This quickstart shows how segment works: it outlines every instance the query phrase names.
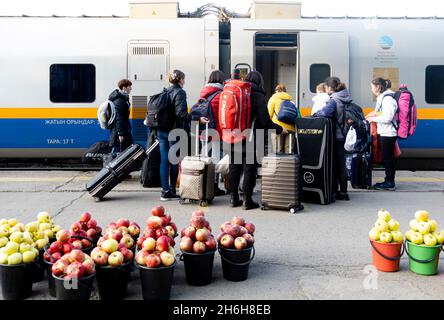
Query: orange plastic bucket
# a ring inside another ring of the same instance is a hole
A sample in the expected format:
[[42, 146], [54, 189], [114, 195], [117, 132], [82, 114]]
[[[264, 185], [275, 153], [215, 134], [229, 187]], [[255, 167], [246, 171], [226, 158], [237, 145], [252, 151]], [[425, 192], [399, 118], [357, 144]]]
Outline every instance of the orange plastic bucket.
[[404, 252], [404, 248], [403, 243], [383, 243], [372, 240], [369, 241], [372, 247], [373, 264], [379, 271], [388, 272], [394, 272], [399, 271], [400, 267], [400, 259]]

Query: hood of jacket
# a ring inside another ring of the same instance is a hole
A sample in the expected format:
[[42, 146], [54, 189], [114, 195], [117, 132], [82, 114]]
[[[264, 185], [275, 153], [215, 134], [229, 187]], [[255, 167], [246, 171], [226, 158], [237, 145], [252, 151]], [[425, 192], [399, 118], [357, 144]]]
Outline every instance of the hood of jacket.
[[264, 95], [265, 95], [265, 93], [264, 89], [263, 89], [254, 83], [250, 82], [251, 84], [251, 89], [253, 93], [260, 93]]
[[287, 100], [291, 101], [293, 99], [291, 95], [286, 92], [278, 92], [273, 95], [273, 96], [277, 98], [278, 99], [283, 100]]
[[109, 95], [109, 99], [110, 101], [114, 101], [118, 99], [130, 100], [128, 95], [121, 92], [120, 90], [116, 89]]
[[337, 92], [333, 93], [331, 96], [331, 98], [342, 103], [343, 104], [351, 102], [352, 100], [349, 93], [347, 89], [344, 89], [344, 90]]
[[215, 92], [223, 90], [224, 86], [222, 84], [216, 83], [209, 83], [203, 87], [200, 93], [200, 97], [205, 99], [207, 98]]

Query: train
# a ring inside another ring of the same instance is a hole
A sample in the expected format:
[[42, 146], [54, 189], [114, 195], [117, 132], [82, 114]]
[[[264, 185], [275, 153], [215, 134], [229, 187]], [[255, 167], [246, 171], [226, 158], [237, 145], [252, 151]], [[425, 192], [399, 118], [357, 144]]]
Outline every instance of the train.
[[59, 158], [78, 158], [95, 142], [108, 140], [108, 132], [101, 129], [97, 120], [97, 108], [116, 87], [118, 80], [128, 78], [134, 83], [131, 98], [131, 118], [134, 141], [145, 145], [147, 138], [147, 128], [143, 125], [149, 97], [168, 85], [168, 71], [178, 68], [186, 73], [185, 88], [190, 106], [195, 103], [211, 72], [218, 69], [224, 71], [228, 77], [236, 65], [244, 75], [251, 70], [258, 70], [263, 74], [267, 96], [272, 96], [276, 83], [284, 83], [304, 115], [309, 115], [316, 85], [329, 76], [337, 76], [348, 85], [353, 100], [367, 112], [374, 109], [375, 100], [370, 89], [370, 81], [377, 76], [391, 79], [394, 89], [404, 83], [413, 92], [418, 111], [418, 128], [413, 136], [399, 142], [404, 158], [444, 160], [444, 47], [441, 42], [444, 31], [444, 18], [418, 18], [304, 17], [298, 19], [256, 19], [245, 17], [233, 17], [222, 19], [203, 17], [180, 17], [176, 19], [134, 19], [128, 17], [0, 17], [0, 34], [3, 42], [0, 48], [0, 159]]

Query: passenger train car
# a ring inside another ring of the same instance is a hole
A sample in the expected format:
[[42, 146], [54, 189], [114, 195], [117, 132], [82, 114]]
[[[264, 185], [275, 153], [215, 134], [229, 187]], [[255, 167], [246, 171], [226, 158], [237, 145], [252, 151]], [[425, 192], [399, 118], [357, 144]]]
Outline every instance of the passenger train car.
[[228, 21], [200, 18], [159, 19], [151, 20], [111, 17], [0, 17], [0, 33], [2, 41], [0, 48], [0, 158], [74, 158], [82, 156], [85, 149], [95, 142], [108, 139], [108, 132], [100, 129], [97, 120], [97, 106], [106, 100], [120, 78], [129, 78], [133, 83], [131, 118], [135, 140], [143, 145], [146, 141], [147, 131], [143, 124], [149, 97], [168, 85], [167, 76], [169, 70], [177, 68], [185, 72], [189, 106], [197, 101], [199, 92], [212, 70], [221, 69], [228, 74], [236, 64], [245, 73], [252, 68], [261, 71], [265, 78], [267, 95], [271, 96], [276, 83], [284, 82], [305, 115], [309, 114], [316, 85], [330, 75], [338, 76], [349, 86], [353, 100], [367, 111], [373, 109], [375, 101], [370, 90], [370, 82], [376, 75], [391, 79], [394, 87], [404, 82], [414, 94], [418, 110], [419, 123], [415, 135], [400, 143], [404, 157], [444, 159], [444, 47], [441, 43], [444, 32], [444, 19], [432, 18], [346, 18], [257, 19], [233, 18]]

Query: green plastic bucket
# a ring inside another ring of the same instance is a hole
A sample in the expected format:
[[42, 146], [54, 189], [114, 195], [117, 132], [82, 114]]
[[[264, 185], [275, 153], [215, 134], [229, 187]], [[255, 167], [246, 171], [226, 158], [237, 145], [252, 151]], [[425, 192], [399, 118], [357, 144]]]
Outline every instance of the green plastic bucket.
[[409, 257], [409, 267], [411, 271], [417, 274], [429, 276], [430, 275], [436, 275], [438, 271], [439, 254], [442, 249], [442, 245], [431, 246], [417, 245], [409, 241], [406, 241], [407, 246], [405, 251]]

